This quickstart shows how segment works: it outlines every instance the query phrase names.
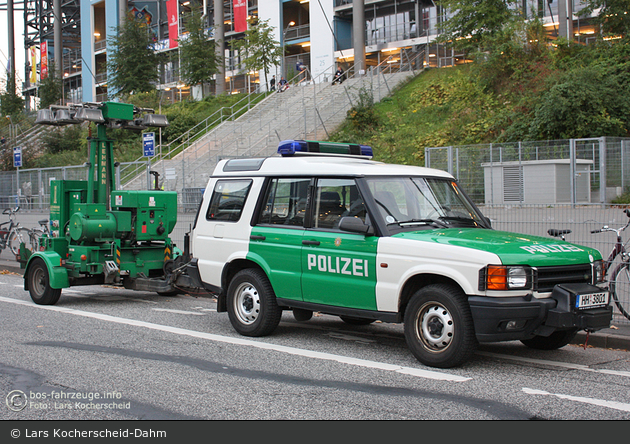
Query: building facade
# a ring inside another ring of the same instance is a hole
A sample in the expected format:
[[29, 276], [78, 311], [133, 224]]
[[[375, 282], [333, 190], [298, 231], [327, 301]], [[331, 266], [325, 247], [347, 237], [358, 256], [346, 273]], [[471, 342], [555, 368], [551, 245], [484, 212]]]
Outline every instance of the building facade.
[[[89, 102], [111, 99], [107, 86], [107, 58], [108, 46], [122, 17], [129, 12], [147, 21], [154, 41], [154, 50], [165, 53], [167, 60], [161, 68], [158, 87], [168, 100], [174, 101], [191, 96], [202, 97], [200, 87], [191, 88], [180, 81], [178, 40], [186, 35], [185, 17], [192, 7], [200, 8], [212, 40], [222, 19], [223, 52], [225, 63], [225, 93], [252, 92], [259, 88], [266, 88], [264, 75], [242, 72], [239, 56], [230, 49], [229, 41], [243, 37], [244, 33], [240, 28], [246, 10], [246, 18], [256, 17], [269, 21], [275, 40], [285, 47], [285, 57], [279, 65], [273, 68], [269, 76], [292, 78], [297, 72], [300, 64], [307, 68], [308, 76], [317, 81], [330, 80], [336, 68], [351, 69], [355, 61], [355, 50], [364, 53], [365, 69], [384, 63], [399, 63], [422, 52], [425, 58], [423, 64], [435, 67], [450, 66], [466, 62], [464, 56], [435, 43], [446, 13], [431, 0], [322, 0], [197, 0], [153, 0], [137, 1], [117, 0], [74, 0], [80, 3], [80, 14], [74, 19], [80, 26], [80, 41], [70, 48], [64, 35], [62, 57], [67, 100]], [[540, 17], [552, 37], [562, 36], [588, 43], [595, 33], [593, 25], [576, 15], [584, 6], [580, 0], [524, 0], [518, 6], [530, 17]], [[38, 38], [30, 36], [29, 45], [47, 46], [49, 60], [54, 58], [55, 39], [42, 30]], [[24, 90], [26, 95], [36, 95], [37, 82], [31, 82]], [[363, 27], [354, 28], [352, 19], [363, 16]], [[354, 29], [363, 29], [363, 39], [354, 40]], [[208, 86], [205, 94], [215, 92], [214, 86]], [[223, 10], [215, 13], [221, 5]]]

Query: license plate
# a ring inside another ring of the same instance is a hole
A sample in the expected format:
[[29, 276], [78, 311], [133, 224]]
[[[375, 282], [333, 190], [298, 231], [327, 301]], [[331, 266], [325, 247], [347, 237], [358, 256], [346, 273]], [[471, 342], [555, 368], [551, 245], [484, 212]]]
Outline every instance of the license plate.
[[576, 308], [581, 309], [585, 309], [604, 306], [608, 304], [608, 300], [609, 292], [600, 292], [598, 293], [580, 294], [576, 295]]

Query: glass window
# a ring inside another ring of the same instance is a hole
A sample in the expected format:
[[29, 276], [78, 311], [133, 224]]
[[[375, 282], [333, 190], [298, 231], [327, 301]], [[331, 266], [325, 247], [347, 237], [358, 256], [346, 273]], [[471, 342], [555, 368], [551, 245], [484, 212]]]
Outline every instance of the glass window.
[[364, 202], [353, 179], [319, 179], [316, 185], [312, 227], [316, 228], [331, 229], [337, 229], [340, 219], [347, 216], [359, 218], [365, 222], [366, 218], [366, 211]]
[[235, 222], [240, 219], [245, 202], [252, 183], [252, 180], [220, 180], [215, 185], [206, 216], [206, 220], [228, 221]]
[[266, 204], [260, 217], [259, 222], [261, 224], [303, 226], [306, 208], [308, 192], [308, 187], [310, 183], [310, 179], [306, 178], [277, 178], [272, 180], [269, 186], [265, 200]]

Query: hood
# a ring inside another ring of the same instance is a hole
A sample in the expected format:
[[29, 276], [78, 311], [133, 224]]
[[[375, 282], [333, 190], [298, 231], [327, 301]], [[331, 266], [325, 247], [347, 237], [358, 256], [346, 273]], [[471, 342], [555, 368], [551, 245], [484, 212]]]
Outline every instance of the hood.
[[488, 229], [472, 228], [445, 228], [443, 229], [425, 230], [399, 233], [392, 236], [394, 238], [401, 238], [467, 248], [493, 253], [501, 259], [502, 264], [509, 265], [551, 266], [589, 263], [601, 259], [601, 253], [595, 249], [550, 238]]

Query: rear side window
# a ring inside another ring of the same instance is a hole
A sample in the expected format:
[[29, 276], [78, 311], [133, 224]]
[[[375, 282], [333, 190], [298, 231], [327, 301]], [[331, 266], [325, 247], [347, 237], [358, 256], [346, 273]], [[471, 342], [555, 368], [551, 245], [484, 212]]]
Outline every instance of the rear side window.
[[221, 180], [216, 183], [211, 198], [206, 217], [207, 220], [227, 221], [235, 222], [239, 220], [241, 216], [246, 199], [252, 184], [252, 180]]

